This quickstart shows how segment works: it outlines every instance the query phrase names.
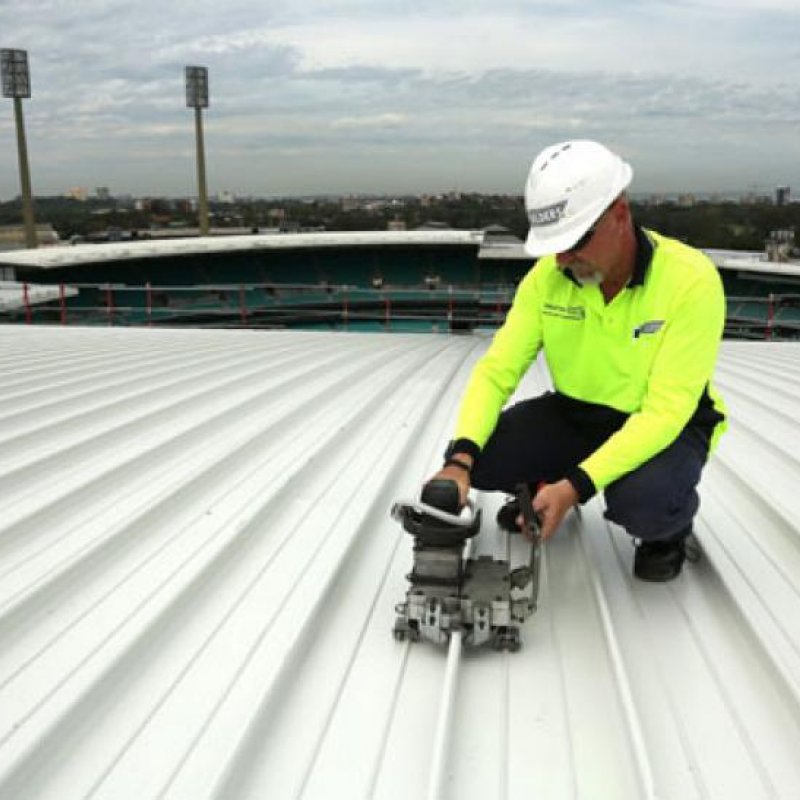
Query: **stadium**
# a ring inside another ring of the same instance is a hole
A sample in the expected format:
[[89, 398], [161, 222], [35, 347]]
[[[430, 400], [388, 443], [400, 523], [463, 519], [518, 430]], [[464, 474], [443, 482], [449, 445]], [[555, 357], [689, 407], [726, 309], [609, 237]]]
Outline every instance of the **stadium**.
[[[9, 299], [0, 308], [0, 320], [29, 323], [328, 329], [416, 331], [467, 331], [501, 325], [518, 282], [533, 265], [519, 240], [500, 227], [481, 230], [456, 230], [270, 234], [67, 245], [24, 251], [0, 252], [0, 271], [15, 283], [4, 284]], [[800, 262], [769, 254], [708, 250], [722, 276], [728, 300], [727, 337], [755, 339], [800, 339]], [[52, 287], [47, 299], [41, 293], [45, 287]]]

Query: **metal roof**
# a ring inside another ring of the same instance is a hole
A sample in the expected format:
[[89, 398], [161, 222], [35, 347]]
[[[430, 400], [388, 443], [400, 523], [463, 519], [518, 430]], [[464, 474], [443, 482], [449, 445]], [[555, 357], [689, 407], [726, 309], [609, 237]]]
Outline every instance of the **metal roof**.
[[[532, 258], [525, 253], [523, 243], [516, 241], [492, 241], [485, 230], [446, 230], [332, 232], [325, 232], [198, 237], [52, 246], [38, 249], [0, 252], [0, 265], [47, 269], [148, 258], [239, 252], [344, 247], [429, 246], [472, 246], [479, 248], [478, 257], [482, 260], [509, 259], [532, 262]], [[704, 249], [706, 253], [720, 269], [733, 269], [777, 276], [800, 276], [800, 262], [792, 261], [784, 263], [768, 261], [764, 253], [752, 251], [735, 251]]]
[[778, 276], [800, 276], [800, 261], [792, 260], [785, 262], [769, 261], [765, 252], [761, 251], [737, 251], [713, 249], [704, 249], [704, 251], [720, 269], [729, 269]]
[[[524, 624], [520, 653], [469, 652], [395, 641], [390, 633], [411, 561], [411, 540], [387, 514], [394, 497], [412, 495], [439, 464], [466, 377], [489, 339], [480, 336], [0, 327], [0, 798], [435, 798], [800, 798], [800, 424], [800, 344], [724, 342], [717, 376], [732, 413], [731, 429], [706, 471], [697, 531], [705, 555], [669, 585], [644, 584], [630, 577], [632, 546], [626, 535], [603, 518], [601, 500], [590, 501], [545, 547], [539, 611]], [[525, 556], [524, 542], [500, 535], [491, 521], [502, 497], [479, 495], [487, 521], [475, 544], [479, 551]], [[519, 388], [526, 395], [547, 386], [547, 372], [539, 361]]]
[[220, 253], [336, 247], [395, 246], [481, 246], [484, 234], [481, 230], [427, 230], [423, 231], [381, 231], [268, 234], [237, 236], [215, 236], [166, 240], [142, 240], [96, 244], [65, 245], [21, 251], [0, 252], [0, 264], [46, 269], [69, 266], [147, 258]]

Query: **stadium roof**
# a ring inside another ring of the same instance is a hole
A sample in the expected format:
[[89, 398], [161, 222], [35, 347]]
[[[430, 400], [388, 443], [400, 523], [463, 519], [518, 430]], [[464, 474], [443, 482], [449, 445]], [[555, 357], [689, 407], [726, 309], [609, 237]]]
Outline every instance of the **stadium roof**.
[[[800, 346], [789, 343], [724, 342], [717, 379], [731, 410], [731, 429], [706, 471], [697, 531], [704, 555], [670, 585], [639, 583], [630, 577], [632, 546], [626, 535], [603, 518], [600, 499], [591, 500], [545, 547], [539, 611], [523, 625], [521, 652], [465, 652], [395, 641], [390, 633], [411, 561], [411, 541], [387, 515], [393, 498], [411, 495], [438, 466], [466, 377], [488, 341], [480, 336], [2, 327], [0, 344], [0, 798], [424, 798], [791, 798], [800, 790], [800, 423]], [[476, 541], [479, 552], [504, 552], [509, 543], [489, 521]], [[548, 384], [541, 361], [527, 374], [520, 391], [537, 393]], [[525, 559], [525, 542], [511, 539], [512, 561]], [[487, 521], [502, 498], [481, 496]]]
[[483, 231], [461, 230], [427, 230], [423, 231], [384, 231], [266, 234], [239, 236], [221, 236], [160, 240], [142, 240], [96, 244], [64, 245], [33, 250], [0, 252], [0, 264], [12, 266], [33, 267], [44, 269], [104, 262], [198, 254], [336, 247], [439, 246], [480, 246], [483, 240]]
[[[326, 232], [197, 237], [54, 246], [36, 249], [0, 252], [0, 266], [36, 268], [43, 270], [108, 262], [205, 254], [316, 248], [416, 246], [472, 246], [477, 248], [480, 260], [514, 260], [532, 262], [531, 258], [524, 250], [523, 242], [512, 235], [498, 236], [498, 228], [481, 230], [461, 230], [445, 229], [400, 231]], [[753, 251], [736, 251], [705, 249], [706, 254], [721, 268], [779, 276], [800, 277], [800, 262], [792, 261], [784, 263], [768, 261], [764, 253]]]
[[736, 251], [713, 249], [705, 249], [704, 251], [714, 262], [719, 268], [779, 276], [788, 276], [795, 277], [800, 276], [800, 261], [792, 260], [787, 262], [771, 261], [767, 259], [766, 253], [757, 251]]

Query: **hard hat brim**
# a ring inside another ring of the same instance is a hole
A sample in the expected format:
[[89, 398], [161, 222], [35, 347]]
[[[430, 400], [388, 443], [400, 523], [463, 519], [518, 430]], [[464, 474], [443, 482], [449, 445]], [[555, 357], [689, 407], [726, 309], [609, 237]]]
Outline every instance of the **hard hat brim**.
[[536, 233], [535, 229], [530, 229], [523, 248], [527, 254], [535, 258], [566, 252], [589, 230], [596, 220], [595, 220], [580, 229], [568, 231], [567, 233], [555, 236], [542, 237]]

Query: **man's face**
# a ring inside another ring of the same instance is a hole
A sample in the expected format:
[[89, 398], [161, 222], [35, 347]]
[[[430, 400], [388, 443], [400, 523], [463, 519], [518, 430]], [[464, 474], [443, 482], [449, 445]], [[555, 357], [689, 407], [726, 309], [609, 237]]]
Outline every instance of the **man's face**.
[[606, 277], [614, 264], [615, 250], [614, 226], [616, 209], [618, 200], [614, 202], [598, 219], [590, 229], [573, 248], [556, 255], [557, 266], [562, 270], [569, 268], [576, 279], [583, 285], [600, 285]]

